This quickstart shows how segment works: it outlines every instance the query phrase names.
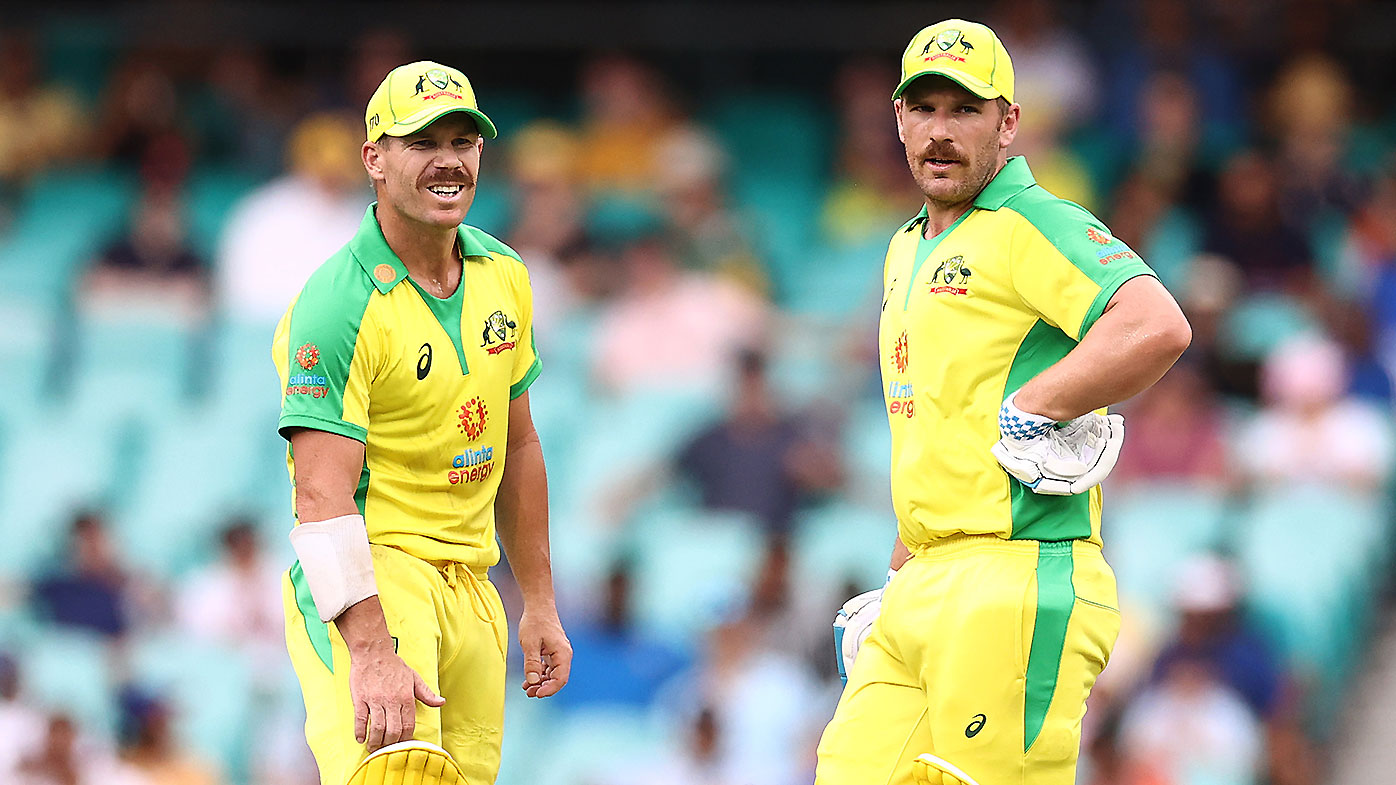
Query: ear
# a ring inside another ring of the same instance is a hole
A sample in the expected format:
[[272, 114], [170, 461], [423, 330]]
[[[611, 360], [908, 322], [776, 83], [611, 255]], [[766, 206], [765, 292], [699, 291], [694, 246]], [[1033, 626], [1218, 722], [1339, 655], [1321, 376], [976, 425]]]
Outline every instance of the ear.
[[1010, 105], [1002, 120], [999, 133], [999, 143], [1000, 149], [1005, 149], [1010, 145], [1016, 136], [1020, 119], [1020, 106], [1015, 103]]
[[376, 143], [365, 141], [361, 149], [362, 162], [367, 173], [371, 180], [375, 182], [382, 182], [385, 178], [382, 159], [382, 152]]
[[904, 145], [906, 142], [906, 137], [903, 124], [903, 101], [900, 97], [893, 101], [893, 105], [899, 139]]

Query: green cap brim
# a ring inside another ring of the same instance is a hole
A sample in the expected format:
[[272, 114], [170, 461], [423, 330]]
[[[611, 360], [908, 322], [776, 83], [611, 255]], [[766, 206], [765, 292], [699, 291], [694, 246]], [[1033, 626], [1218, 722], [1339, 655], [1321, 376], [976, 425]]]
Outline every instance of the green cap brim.
[[497, 130], [492, 121], [481, 111], [467, 107], [455, 106], [449, 106], [438, 109], [433, 109], [422, 114], [397, 123], [385, 129], [379, 136], [404, 136], [415, 132], [429, 125], [442, 117], [455, 112], [463, 112], [474, 118], [481, 134], [484, 138], [493, 139], [497, 137]]
[[892, 95], [892, 99], [896, 100], [912, 82], [924, 76], [931, 75], [937, 75], [950, 79], [978, 97], [985, 99], [993, 99], [1002, 97], [1001, 92], [989, 84], [961, 71], [942, 66], [936, 66], [921, 70], [909, 76], [901, 82]]

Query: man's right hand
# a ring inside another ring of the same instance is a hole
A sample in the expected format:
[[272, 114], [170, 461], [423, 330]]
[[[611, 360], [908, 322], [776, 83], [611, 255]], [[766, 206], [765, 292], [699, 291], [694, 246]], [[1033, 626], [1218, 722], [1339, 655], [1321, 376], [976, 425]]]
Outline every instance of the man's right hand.
[[355, 711], [355, 739], [373, 751], [385, 746], [413, 738], [417, 700], [434, 708], [444, 704], [444, 699], [435, 694], [425, 681], [394, 652], [390, 641], [375, 642], [350, 654], [350, 688]]

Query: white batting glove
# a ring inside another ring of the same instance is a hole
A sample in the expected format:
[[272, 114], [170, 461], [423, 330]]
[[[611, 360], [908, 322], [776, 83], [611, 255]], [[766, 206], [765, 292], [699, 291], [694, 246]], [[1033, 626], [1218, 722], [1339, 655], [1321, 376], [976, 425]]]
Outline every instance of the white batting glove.
[[858, 595], [847, 601], [837, 613], [833, 624], [837, 666], [841, 680], [846, 685], [854, 662], [863, 643], [869, 635], [873, 623], [879, 614], [883, 589], [879, 588]]
[[1060, 425], [1048, 418], [1024, 412], [1014, 404], [1014, 396], [1010, 395], [1000, 410], [999, 421], [1002, 437], [990, 450], [1005, 470], [1036, 493], [1047, 495], [1072, 495], [1086, 492], [1104, 480], [1113, 469], [1118, 459], [1124, 436], [1124, 417], [1118, 414], [1102, 415], [1089, 413]]

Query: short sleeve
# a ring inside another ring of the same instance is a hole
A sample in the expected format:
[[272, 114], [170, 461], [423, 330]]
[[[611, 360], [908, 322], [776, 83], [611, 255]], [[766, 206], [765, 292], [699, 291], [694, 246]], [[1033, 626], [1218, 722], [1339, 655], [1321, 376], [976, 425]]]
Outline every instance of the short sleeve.
[[519, 315], [519, 340], [514, 353], [514, 362], [509, 393], [511, 400], [524, 394], [541, 372], [541, 361], [538, 355], [534, 335], [533, 300], [530, 280], [526, 268], [519, 263], [515, 290]]
[[357, 268], [332, 271], [327, 266], [312, 276], [277, 328], [273, 352], [283, 390], [278, 430], [285, 437], [288, 428], [301, 427], [327, 431], [365, 442], [368, 429], [369, 389], [375, 374], [375, 356], [381, 354], [366, 313], [374, 290]]
[[1118, 288], [1129, 279], [1142, 275], [1155, 275], [1146, 263], [1124, 242], [1116, 238], [1089, 212], [1069, 202], [1053, 199], [1048, 202], [1030, 203], [1017, 210], [1025, 220], [1015, 231], [1011, 241], [1010, 264], [1013, 287], [1022, 300], [1044, 319], [1079, 341], [1099, 317]]

